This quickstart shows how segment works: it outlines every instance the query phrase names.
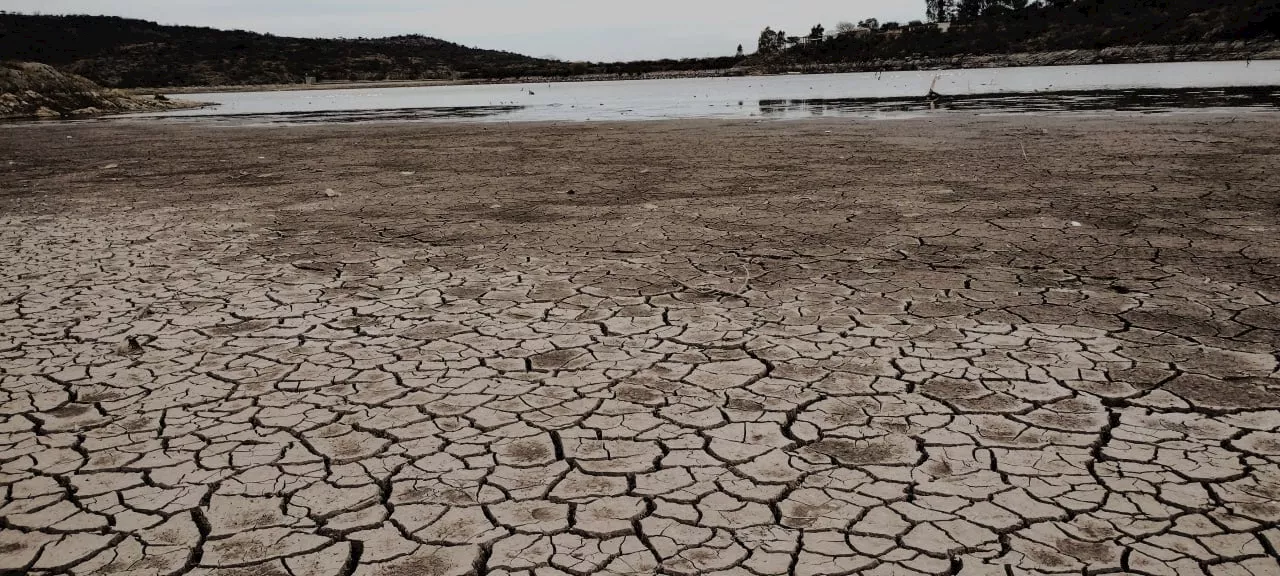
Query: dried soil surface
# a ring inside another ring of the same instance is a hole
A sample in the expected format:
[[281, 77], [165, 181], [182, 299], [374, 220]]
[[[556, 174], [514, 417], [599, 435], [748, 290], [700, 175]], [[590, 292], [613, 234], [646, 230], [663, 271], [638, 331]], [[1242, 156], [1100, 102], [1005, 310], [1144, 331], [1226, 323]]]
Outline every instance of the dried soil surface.
[[955, 115], [899, 122], [679, 123], [544, 125], [382, 125], [242, 128], [112, 122], [0, 128], [0, 573], [163, 575], [766, 574], [1021, 574], [1276, 575], [1280, 533], [1280, 114], [983, 118]]

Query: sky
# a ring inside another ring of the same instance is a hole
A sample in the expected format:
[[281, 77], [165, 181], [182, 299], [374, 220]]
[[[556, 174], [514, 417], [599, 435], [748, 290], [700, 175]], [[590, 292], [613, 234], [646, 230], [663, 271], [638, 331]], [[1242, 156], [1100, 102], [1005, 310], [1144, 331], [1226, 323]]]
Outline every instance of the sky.
[[248, 30], [286, 36], [319, 37], [377, 37], [402, 34], [423, 34], [474, 47], [512, 51], [532, 56], [552, 56], [564, 60], [606, 61], [732, 55], [740, 43], [751, 53], [764, 26], [787, 31], [791, 35], [805, 35], [815, 23], [831, 28], [838, 22], [877, 18], [880, 22], [924, 19], [924, 0], [647, 0], [641, 1], [595, 0], [0, 0], [0, 10], [47, 14], [102, 14], [145, 19], [165, 23]]

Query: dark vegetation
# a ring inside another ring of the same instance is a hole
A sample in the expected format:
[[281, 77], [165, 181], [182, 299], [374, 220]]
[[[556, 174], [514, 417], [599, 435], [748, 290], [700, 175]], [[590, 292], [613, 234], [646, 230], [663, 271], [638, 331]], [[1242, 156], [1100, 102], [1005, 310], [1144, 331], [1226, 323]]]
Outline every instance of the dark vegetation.
[[305, 39], [186, 26], [168, 26], [140, 20], [100, 16], [43, 16], [0, 13], [0, 59], [43, 62], [114, 88], [302, 83], [310, 75], [323, 82], [340, 81], [446, 79], [497, 79], [521, 77], [632, 76], [657, 73], [712, 71], [734, 73], [799, 66], [931, 57], [1105, 48], [1134, 45], [1173, 45], [1230, 41], [1275, 40], [1280, 37], [1280, 0], [926, 0], [930, 20], [953, 23], [949, 32], [924, 23], [879, 23], [873, 18], [837, 26], [833, 36], [818, 25], [804, 38], [767, 30], [755, 55], [715, 58], [606, 63], [564, 62], [467, 47], [422, 35], [372, 39]]
[[1049, 0], [1033, 2], [1025, 0], [925, 0], [931, 20], [952, 24], [947, 32], [932, 25], [915, 22], [904, 25], [892, 22], [881, 24], [872, 19], [860, 22], [859, 30], [850, 29], [823, 41], [788, 47], [778, 45], [779, 31], [771, 41], [761, 36], [761, 59], [777, 63], [831, 63], [906, 58], [1110, 48], [1139, 45], [1176, 45], [1233, 41], [1275, 40], [1280, 37], [1280, 0]]

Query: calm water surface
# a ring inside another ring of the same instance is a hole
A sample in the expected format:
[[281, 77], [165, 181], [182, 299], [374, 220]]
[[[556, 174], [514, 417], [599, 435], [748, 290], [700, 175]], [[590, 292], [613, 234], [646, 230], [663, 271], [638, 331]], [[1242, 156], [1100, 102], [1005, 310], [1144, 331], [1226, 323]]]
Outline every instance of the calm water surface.
[[330, 122], [387, 120], [587, 121], [692, 118], [800, 118], [814, 116], [884, 116], [918, 113], [931, 107], [922, 97], [932, 88], [945, 97], [935, 105], [944, 109], [986, 111], [1125, 110], [1156, 111], [1179, 108], [1260, 107], [1280, 109], [1280, 60], [1244, 62], [1210, 62], [1038, 67], [904, 72], [521, 84], [195, 94], [180, 97], [219, 104], [205, 109], [166, 113], [158, 116], [236, 122]]

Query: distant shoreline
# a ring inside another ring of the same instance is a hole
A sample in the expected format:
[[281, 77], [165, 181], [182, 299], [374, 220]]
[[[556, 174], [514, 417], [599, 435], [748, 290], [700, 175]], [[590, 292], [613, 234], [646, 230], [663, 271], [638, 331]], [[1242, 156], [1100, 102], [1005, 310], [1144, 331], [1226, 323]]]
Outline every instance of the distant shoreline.
[[195, 86], [148, 88], [121, 88], [121, 92], [134, 95], [148, 95], [159, 94], [172, 95], [241, 92], [259, 92], [348, 89], [375, 88], [391, 88], [458, 85], [475, 84], [475, 81], [465, 80], [427, 80], [402, 80], [327, 82], [312, 84], [275, 84], [253, 85]]
[[1258, 42], [1227, 42], [1175, 45], [1137, 45], [1088, 50], [1070, 50], [1024, 53], [971, 55], [877, 60], [840, 63], [780, 63], [723, 69], [661, 72], [633, 76], [620, 74], [590, 74], [560, 77], [517, 77], [500, 79], [343, 81], [296, 84], [194, 86], [120, 89], [124, 93], [137, 95], [318, 90], [339, 90], [496, 84], [544, 84], [548, 83], [779, 75], [796, 73], [809, 74], [906, 71], [1107, 64], [1215, 61], [1280, 60], [1280, 41]]

